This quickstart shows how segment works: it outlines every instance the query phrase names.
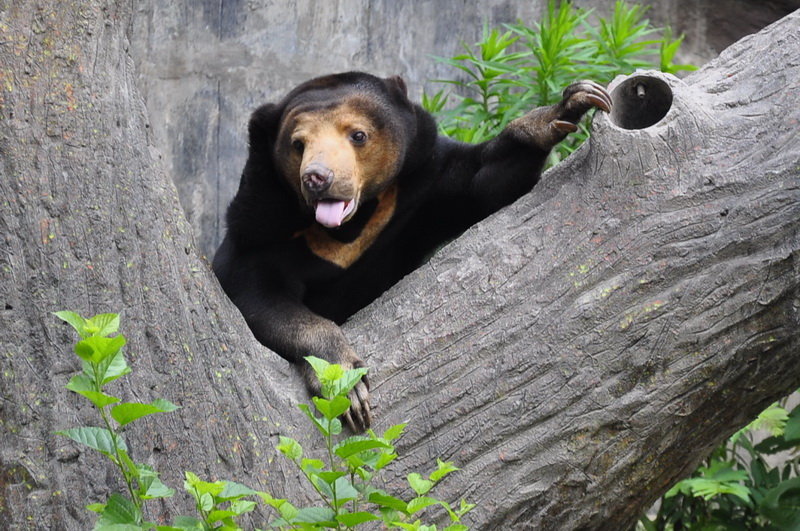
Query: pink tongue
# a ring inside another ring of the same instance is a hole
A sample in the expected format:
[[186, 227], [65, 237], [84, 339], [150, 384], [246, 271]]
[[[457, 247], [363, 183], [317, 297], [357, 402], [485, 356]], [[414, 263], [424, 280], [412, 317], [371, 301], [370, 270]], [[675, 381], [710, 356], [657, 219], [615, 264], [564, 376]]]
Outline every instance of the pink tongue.
[[316, 208], [316, 218], [317, 222], [326, 227], [337, 227], [341, 225], [344, 217], [346, 202], [342, 201], [318, 201]]

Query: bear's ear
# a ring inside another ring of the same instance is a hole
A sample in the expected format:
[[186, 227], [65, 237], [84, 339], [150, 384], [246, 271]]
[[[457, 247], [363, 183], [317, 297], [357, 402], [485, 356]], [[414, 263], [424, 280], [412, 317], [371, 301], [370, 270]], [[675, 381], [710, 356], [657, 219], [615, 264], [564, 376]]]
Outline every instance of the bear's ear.
[[397, 100], [405, 103], [409, 103], [406, 83], [400, 76], [396, 75], [384, 79], [384, 82], [390, 94]]
[[277, 104], [268, 103], [256, 109], [253, 113], [250, 119], [248, 128], [249, 138], [249, 143], [251, 150], [255, 148], [262, 150], [266, 147], [271, 150], [277, 136], [282, 113], [282, 109]]

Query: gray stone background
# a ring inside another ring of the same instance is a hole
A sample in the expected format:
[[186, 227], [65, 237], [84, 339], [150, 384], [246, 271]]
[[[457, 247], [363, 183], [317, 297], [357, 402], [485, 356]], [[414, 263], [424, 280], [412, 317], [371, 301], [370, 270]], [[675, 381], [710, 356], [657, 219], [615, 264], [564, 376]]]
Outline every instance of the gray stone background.
[[[531, 24], [539, 19], [547, 0], [510, 1], [506, 0], [144, 0], [139, 2], [131, 30], [131, 50], [137, 67], [138, 85], [147, 103], [153, 143], [159, 147], [166, 171], [172, 176], [201, 251], [210, 259], [224, 234], [224, 210], [238, 187], [240, 173], [246, 158], [246, 123], [253, 109], [264, 102], [277, 100], [290, 88], [311, 77], [345, 70], [364, 70], [381, 76], [399, 74], [404, 77], [414, 98], [419, 98], [424, 89], [434, 92], [442, 87], [428, 80], [454, 77], [455, 70], [431, 58], [458, 54], [462, 42], [476, 43], [485, 22], [491, 27], [519, 20]], [[676, 34], [686, 33], [680, 62], [704, 63], [730, 44], [799, 8], [800, 0], [652, 0], [639, 2], [650, 6], [647, 16], [657, 26], [671, 25]], [[609, 14], [614, 0], [574, 0], [576, 6], [595, 8], [598, 13]]]

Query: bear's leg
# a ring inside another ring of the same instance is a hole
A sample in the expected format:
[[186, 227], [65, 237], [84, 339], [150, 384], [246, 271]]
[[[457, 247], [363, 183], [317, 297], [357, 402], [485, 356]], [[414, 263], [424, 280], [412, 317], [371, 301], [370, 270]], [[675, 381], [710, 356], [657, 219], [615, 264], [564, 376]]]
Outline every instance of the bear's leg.
[[[288, 295], [255, 290], [234, 300], [257, 339], [263, 344], [300, 368], [310, 393], [319, 397], [321, 390], [312, 367], [304, 360], [305, 356], [314, 356], [342, 366], [345, 370], [365, 367], [364, 363], [355, 353], [337, 324], [314, 313]], [[350, 408], [343, 416], [349, 427], [356, 433], [369, 428], [371, 421], [369, 397], [369, 382], [365, 375], [348, 396], [351, 402]]]

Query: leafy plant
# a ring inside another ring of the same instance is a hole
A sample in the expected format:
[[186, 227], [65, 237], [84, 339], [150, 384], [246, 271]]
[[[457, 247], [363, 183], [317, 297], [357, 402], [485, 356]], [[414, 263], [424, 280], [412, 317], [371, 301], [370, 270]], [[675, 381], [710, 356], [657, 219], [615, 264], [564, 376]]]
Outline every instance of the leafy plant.
[[173, 411], [179, 407], [166, 400], [158, 399], [148, 404], [135, 402], [122, 403], [119, 398], [105, 393], [104, 389], [106, 385], [131, 372], [121, 351], [127, 340], [122, 334], [108, 337], [118, 332], [120, 317], [116, 314], [102, 314], [86, 319], [73, 312], [61, 311], [54, 314], [68, 323], [76, 330], [81, 340], [75, 344], [74, 351], [82, 361], [82, 372], [72, 377], [66, 388], [87, 398], [97, 410], [103, 422], [103, 427], [80, 427], [56, 432], [105, 455], [119, 470], [127, 488], [128, 498], [116, 493], [111, 495], [106, 503], [88, 505], [89, 509], [100, 514], [97, 528], [121, 524], [134, 524], [148, 527], [153, 525], [143, 521], [143, 504], [146, 500], [173, 496], [174, 491], [163, 484], [154, 470], [146, 465], [132, 462], [121, 430], [127, 425], [143, 417], [156, 413]]
[[[706, 461], [692, 476], [677, 483], [660, 501], [658, 512], [653, 518], [642, 516], [638, 527], [647, 531], [659, 529], [754, 529], [775, 530], [800, 528], [800, 478], [797, 453], [800, 448], [800, 405], [790, 412], [777, 402], [765, 410], [749, 425], [736, 433], [724, 444], [717, 448]], [[791, 457], [777, 465], [770, 464], [769, 456], [788, 451], [792, 452]], [[768, 430], [771, 436], [756, 444], [755, 431]]]
[[122, 434], [123, 428], [142, 417], [156, 413], [173, 411], [179, 407], [161, 398], [149, 403], [123, 402], [105, 392], [104, 386], [132, 372], [121, 351], [127, 340], [119, 331], [118, 314], [102, 314], [86, 319], [73, 312], [61, 311], [54, 314], [70, 324], [81, 338], [73, 349], [82, 361], [82, 372], [73, 377], [66, 387], [88, 399], [98, 411], [104, 427], [80, 427], [56, 432], [105, 455], [120, 471], [127, 489], [126, 495], [113, 492], [105, 503], [90, 504], [87, 508], [100, 514], [94, 530], [140, 530], [177, 531], [240, 530], [237, 518], [254, 510], [259, 500], [274, 509], [279, 517], [269, 524], [272, 528], [312, 530], [325, 529], [351, 529], [368, 522], [382, 522], [384, 527], [420, 531], [435, 531], [436, 525], [424, 525], [418, 515], [431, 506], [443, 508], [452, 523], [444, 529], [451, 531], [467, 530], [460, 518], [475, 506], [462, 500], [457, 508], [430, 496], [430, 489], [444, 477], [457, 470], [452, 463], [437, 460], [437, 468], [426, 477], [412, 472], [406, 479], [413, 496], [406, 501], [372, 485], [377, 474], [398, 457], [392, 443], [402, 435], [405, 424], [390, 427], [380, 437], [372, 431], [335, 442], [343, 430], [339, 417], [351, 406], [347, 394], [366, 373], [366, 369], [344, 370], [341, 366], [313, 357], [307, 358], [320, 380], [323, 396], [312, 398], [314, 409], [305, 403], [299, 406], [324, 439], [323, 459], [307, 457], [299, 441], [281, 436], [277, 449], [296, 464], [322, 502], [321, 506], [297, 507], [288, 501], [231, 481], [207, 482], [191, 472], [185, 472], [184, 488], [193, 498], [198, 516], [177, 516], [171, 525], [161, 526], [145, 519], [144, 505], [149, 499], [171, 497], [175, 492], [162, 483], [157, 472], [147, 465], [134, 463]]
[[[325, 459], [305, 457], [304, 450], [298, 441], [288, 437], [280, 437], [279, 451], [292, 461], [304, 475], [318, 495], [323, 505], [298, 509], [288, 504], [287, 500], [276, 500], [264, 495], [263, 500], [276, 509], [282, 515], [271, 526], [310, 529], [332, 528], [337, 529], [350, 528], [365, 522], [380, 521], [388, 528], [412, 530], [435, 530], [436, 526], [423, 525], [417, 514], [431, 506], [443, 507], [452, 522], [445, 530], [458, 531], [468, 529], [460, 521], [461, 517], [475, 506], [462, 500], [458, 508], [430, 496], [429, 491], [439, 480], [457, 469], [449, 462], [437, 461], [437, 468], [426, 477], [411, 472], [406, 478], [409, 486], [416, 496], [406, 501], [373, 486], [372, 482], [377, 474], [397, 457], [392, 443], [401, 435], [406, 425], [402, 424], [389, 427], [380, 437], [370, 430], [364, 435], [353, 436], [334, 444], [334, 437], [343, 431], [339, 417], [351, 406], [347, 395], [365, 373], [366, 369], [345, 370], [340, 366], [315, 357], [307, 357], [307, 361], [311, 364], [322, 386], [322, 397], [314, 397], [312, 401], [319, 416], [306, 404], [298, 405], [325, 440]], [[375, 506], [372, 511], [364, 510], [370, 506]]]
[[[423, 106], [438, 117], [441, 133], [466, 142], [482, 142], [494, 137], [512, 120], [520, 116], [530, 107], [551, 105], [560, 101], [562, 90], [573, 81], [589, 78], [606, 85], [617, 75], [631, 73], [638, 68], [657, 68], [670, 73], [696, 69], [690, 65], [679, 65], [672, 62], [683, 40], [683, 36], [673, 40], [670, 29], [663, 30], [662, 35], [644, 17], [646, 8], [617, 1], [610, 19], [599, 17], [595, 25], [589, 22], [591, 11], [575, 8], [570, 2], [550, 0], [542, 21], [529, 26], [520, 23], [506, 25], [503, 31], [484, 27], [481, 40], [473, 46], [462, 44], [464, 52], [451, 58], [436, 58], [460, 71], [461, 78], [437, 81], [457, 87], [457, 94], [441, 90], [432, 96], [423, 96]], [[547, 164], [554, 164], [576, 149], [589, 136], [587, 121], [583, 121], [578, 131], [555, 148]]]

